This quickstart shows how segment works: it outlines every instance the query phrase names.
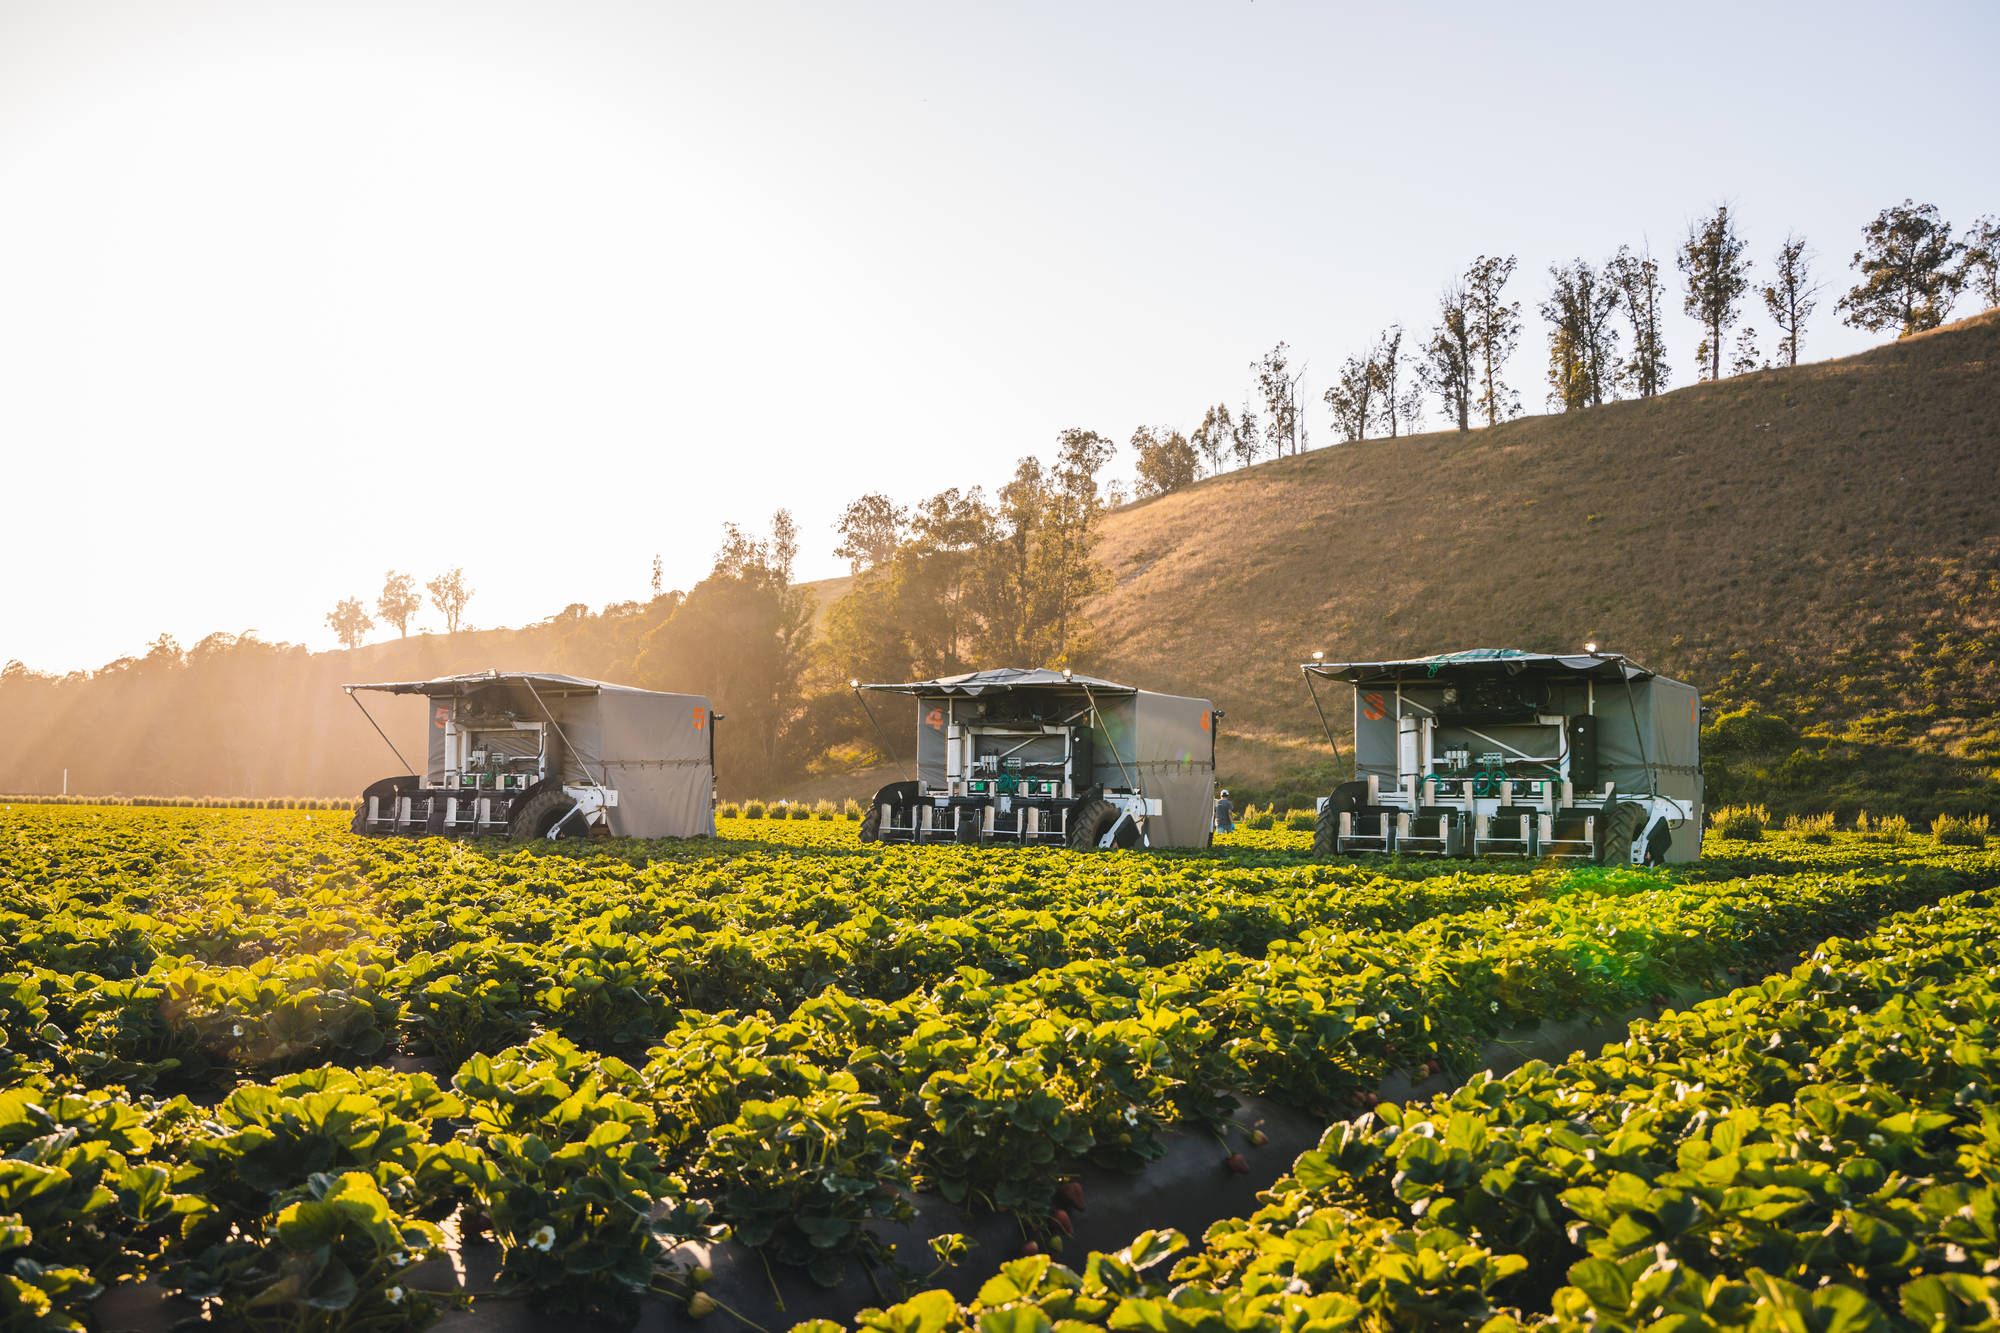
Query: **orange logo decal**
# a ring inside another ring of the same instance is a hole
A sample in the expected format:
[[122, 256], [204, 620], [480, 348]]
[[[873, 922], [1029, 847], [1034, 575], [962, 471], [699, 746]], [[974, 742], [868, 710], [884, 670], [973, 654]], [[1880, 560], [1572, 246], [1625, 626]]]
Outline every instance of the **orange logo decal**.
[[693, 708], [692, 721], [694, 729], [699, 730], [705, 728], [707, 715], [706, 710], [700, 707]]
[[1201, 715], [1200, 722], [1200, 728], [1205, 732], [1209, 730], [1211, 725], [1211, 717], [1210, 712], [1205, 710]]
[[440, 729], [447, 728], [450, 710], [447, 705], [437, 705], [434, 710], [434, 726]]
[[943, 713], [941, 708], [934, 707], [926, 715], [925, 724], [935, 730], [941, 729], [943, 724]]
[[1366, 720], [1380, 720], [1386, 716], [1386, 704], [1382, 696], [1378, 693], [1371, 693], [1364, 696], [1364, 708], [1363, 715]]

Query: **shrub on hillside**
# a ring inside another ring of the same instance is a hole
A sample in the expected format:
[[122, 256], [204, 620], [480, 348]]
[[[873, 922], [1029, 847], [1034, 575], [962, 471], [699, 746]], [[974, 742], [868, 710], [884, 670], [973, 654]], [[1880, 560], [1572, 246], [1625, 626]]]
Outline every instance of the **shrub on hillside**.
[[1813, 815], [1793, 814], [1786, 816], [1783, 825], [1784, 831], [1807, 841], [1822, 843], [1829, 842], [1835, 829], [1835, 817], [1831, 812]]
[[1981, 848], [1985, 846], [1990, 828], [1990, 818], [1985, 815], [1955, 816], [1941, 813], [1934, 821], [1931, 830], [1933, 838], [1940, 844]]
[[1768, 809], [1761, 805], [1735, 805], [1721, 808], [1714, 813], [1712, 827], [1716, 837], [1748, 841], [1760, 840], [1771, 817]]
[[1745, 707], [1722, 714], [1701, 730], [1701, 745], [1704, 753], [1721, 755], [1766, 754], [1791, 751], [1799, 744], [1800, 736], [1796, 728], [1784, 718]]

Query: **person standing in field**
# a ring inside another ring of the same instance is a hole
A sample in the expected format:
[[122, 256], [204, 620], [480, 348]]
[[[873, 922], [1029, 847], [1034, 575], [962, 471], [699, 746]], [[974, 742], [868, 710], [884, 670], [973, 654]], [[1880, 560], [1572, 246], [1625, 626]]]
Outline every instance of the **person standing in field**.
[[1228, 789], [1221, 789], [1215, 804], [1214, 819], [1216, 830], [1220, 832], [1234, 832], [1233, 807]]

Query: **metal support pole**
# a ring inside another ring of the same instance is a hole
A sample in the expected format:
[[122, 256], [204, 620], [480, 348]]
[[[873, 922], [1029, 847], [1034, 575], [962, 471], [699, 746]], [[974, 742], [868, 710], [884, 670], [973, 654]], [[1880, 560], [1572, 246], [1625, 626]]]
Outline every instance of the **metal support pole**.
[[405, 759], [369, 713], [365, 707], [356, 696], [354, 690], [350, 689], [346, 692], [351, 701], [355, 702], [357, 707], [385, 742], [411, 775], [416, 776], [417, 772], [407, 759]]
[[852, 689], [865, 714], [868, 718], [882, 746], [885, 757], [894, 763], [905, 780], [909, 780], [908, 774], [895, 754], [882, 730], [873, 715], [859, 686], [855, 684]]
[[1313, 673], [1310, 668], [1302, 667], [1301, 670], [1307, 681], [1310, 694], [1327, 739], [1337, 761], [1339, 756], [1337, 743], [1331, 733], [1330, 723], [1327, 719], [1313, 683]]

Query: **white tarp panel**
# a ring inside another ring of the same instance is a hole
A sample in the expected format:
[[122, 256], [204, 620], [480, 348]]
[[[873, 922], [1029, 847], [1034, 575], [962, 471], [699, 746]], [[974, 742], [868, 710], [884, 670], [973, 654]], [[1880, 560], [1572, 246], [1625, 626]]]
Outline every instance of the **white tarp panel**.
[[1666, 859], [1671, 862], [1698, 860], [1704, 819], [1702, 781], [1699, 764], [1700, 705], [1698, 691], [1691, 685], [1662, 676], [1648, 680], [1651, 730], [1649, 754], [1660, 794], [1693, 805], [1693, 817], [1672, 831], [1672, 843]]
[[1162, 801], [1162, 814], [1148, 818], [1147, 833], [1151, 846], [1206, 847], [1212, 825], [1215, 791], [1213, 706], [1209, 700], [1142, 692], [1132, 698], [1135, 709], [1136, 772], [1143, 795]]
[[605, 784], [619, 792], [619, 805], [609, 812], [611, 830], [619, 836], [662, 837], [714, 836], [711, 748], [712, 716], [706, 697], [607, 687], [596, 698], [601, 739], [596, 765]]

